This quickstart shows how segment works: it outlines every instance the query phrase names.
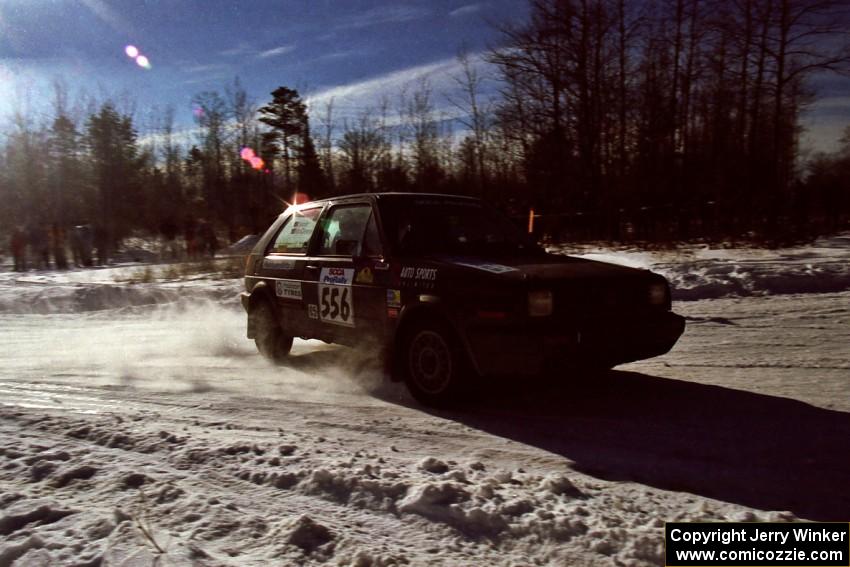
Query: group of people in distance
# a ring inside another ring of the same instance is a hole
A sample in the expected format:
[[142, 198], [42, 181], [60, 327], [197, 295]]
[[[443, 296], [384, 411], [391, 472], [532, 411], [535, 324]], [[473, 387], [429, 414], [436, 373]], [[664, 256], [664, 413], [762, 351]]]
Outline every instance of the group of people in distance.
[[[107, 240], [104, 230], [87, 223], [72, 226], [67, 229], [56, 223], [44, 225], [34, 223], [27, 226], [20, 225], [13, 228], [9, 236], [8, 247], [13, 259], [13, 270], [19, 272], [25, 272], [32, 269], [39, 270], [51, 269], [64, 270], [70, 267], [88, 267], [107, 264]], [[164, 221], [160, 227], [162, 242], [160, 253], [163, 260], [199, 259], [205, 257], [214, 257], [219, 247], [219, 243], [213, 224], [203, 219], [197, 220], [188, 215], [182, 224], [182, 244], [178, 236], [180, 228], [171, 218]]]
[[[206, 257], [213, 258], [219, 247], [218, 239], [212, 223], [202, 219], [196, 221], [190, 214], [183, 221], [183, 239], [185, 247], [185, 258], [194, 259]], [[176, 260], [181, 258], [182, 254], [178, 242], [178, 236], [179, 228], [172, 218], [167, 218], [160, 226], [160, 230], [163, 240], [161, 255], [164, 259]]]
[[14, 227], [9, 240], [9, 247], [13, 257], [13, 270], [23, 272], [31, 268], [39, 270], [51, 268], [51, 258], [55, 268], [60, 270], [69, 269], [68, 252], [70, 246], [73, 264], [79, 267], [94, 265], [92, 252], [95, 247], [95, 230], [88, 224], [73, 226], [68, 231], [60, 225], [54, 223], [48, 226], [35, 224]]

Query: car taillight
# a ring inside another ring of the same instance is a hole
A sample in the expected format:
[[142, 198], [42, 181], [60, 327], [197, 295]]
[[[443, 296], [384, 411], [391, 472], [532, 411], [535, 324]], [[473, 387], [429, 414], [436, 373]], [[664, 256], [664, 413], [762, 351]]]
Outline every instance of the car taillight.
[[529, 292], [528, 297], [528, 310], [529, 316], [538, 317], [548, 316], [552, 314], [553, 310], [553, 296], [551, 291], [547, 290], [538, 290]]

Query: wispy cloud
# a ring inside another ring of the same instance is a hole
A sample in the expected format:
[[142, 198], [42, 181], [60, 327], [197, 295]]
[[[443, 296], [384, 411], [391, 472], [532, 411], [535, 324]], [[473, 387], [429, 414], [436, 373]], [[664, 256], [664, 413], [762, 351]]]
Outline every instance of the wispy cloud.
[[309, 60], [311, 62], [318, 62], [337, 61], [354, 57], [364, 57], [374, 53], [376, 51], [372, 48], [365, 47], [363, 48], [359, 48], [335, 51], [319, 55]]
[[233, 47], [220, 51], [219, 54], [224, 57], [253, 57], [262, 59], [280, 56], [290, 53], [296, 49], [295, 44], [288, 44], [266, 49], [258, 49], [254, 47], [249, 43], [245, 42], [241, 42]]
[[347, 106], [352, 105], [362, 107], [374, 106], [383, 95], [396, 95], [406, 86], [420, 79], [436, 75], [442, 75], [449, 72], [456, 64], [454, 57], [392, 72], [354, 83], [334, 87], [321, 91], [310, 97], [309, 101], [311, 105], [322, 104], [331, 99], [342, 102]]
[[370, 9], [353, 16], [345, 16], [345, 20], [335, 27], [338, 29], [343, 30], [352, 29], [360, 29], [377, 25], [395, 23], [402, 23], [422, 18], [430, 14], [430, 11], [424, 8], [412, 6], [392, 5], [381, 6]]
[[[361, 81], [337, 86], [320, 91], [308, 98], [308, 104], [313, 108], [319, 108], [332, 99], [339, 118], [354, 117], [361, 111], [378, 106], [384, 98], [395, 102], [402, 93], [417, 88], [418, 82], [426, 78], [432, 91], [437, 112], [446, 116], [457, 114], [457, 109], [447, 101], [444, 95], [455, 92], [458, 87], [454, 78], [461, 75], [461, 66], [456, 58], [452, 57], [387, 73]], [[478, 67], [486, 74], [487, 63], [480, 54], [473, 54], [470, 58], [472, 64]]]
[[350, 58], [351, 57], [356, 54], [354, 51], [338, 51], [321, 55], [315, 58], [314, 61], [330, 61]]
[[482, 7], [482, 3], [474, 3], [472, 4], [464, 5], [450, 12], [449, 15], [450, 17], [455, 18], [462, 17], [476, 13], [480, 11]]
[[226, 63], [211, 63], [207, 64], [201, 63], [191, 63], [185, 62], [178, 67], [187, 77], [181, 82], [186, 85], [198, 85], [207, 84], [225, 79], [234, 75], [234, 65]]
[[115, 30], [126, 34], [130, 35], [131, 29], [120, 15], [111, 8], [107, 3], [102, 0], [82, 0], [82, 4], [85, 6], [99, 18]]
[[263, 58], [267, 58], [280, 56], [291, 52], [295, 49], [295, 45], [284, 45], [259, 52], [256, 57]]
[[237, 45], [231, 48], [223, 50], [219, 52], [220, 55], [226, 57], [233, 57], [250, 54], [254, 51], [250, 44], [242, 42]]
[[230, 64], [218, 63], [214, 63], [210, 64], [204, 64], [188, 65], [181, 67], [181, 70], [187, 73], [200, 74], [212, 73], [230, 70], [231, 68]]

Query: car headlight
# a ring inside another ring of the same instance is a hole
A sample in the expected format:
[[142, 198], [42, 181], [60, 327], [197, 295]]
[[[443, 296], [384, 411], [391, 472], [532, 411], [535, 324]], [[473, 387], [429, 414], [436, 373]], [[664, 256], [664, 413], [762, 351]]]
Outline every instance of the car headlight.
[[652, 305], [662, 305], [666, 304], [668, 295], [668, 288], [666, 282], [653, 282], [649, 287], [648, 294], [649, 303]]
[[547, 290], [538, 290], [529, 292], [528, 297], [528, 310], [529, 316], [538, 317], [548, 316], [552, 314], [553, 310], [553, 296], [551, 291]]

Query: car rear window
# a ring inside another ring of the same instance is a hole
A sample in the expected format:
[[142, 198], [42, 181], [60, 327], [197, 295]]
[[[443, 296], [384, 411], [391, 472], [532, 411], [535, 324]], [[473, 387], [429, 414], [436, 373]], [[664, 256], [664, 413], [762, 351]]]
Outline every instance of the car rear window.
[[279, 231], [269, 252], [273, 253], [296, 254], [305, 254], [322, 208], [320, 206], [296, 211], [286, 220]]

